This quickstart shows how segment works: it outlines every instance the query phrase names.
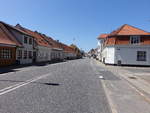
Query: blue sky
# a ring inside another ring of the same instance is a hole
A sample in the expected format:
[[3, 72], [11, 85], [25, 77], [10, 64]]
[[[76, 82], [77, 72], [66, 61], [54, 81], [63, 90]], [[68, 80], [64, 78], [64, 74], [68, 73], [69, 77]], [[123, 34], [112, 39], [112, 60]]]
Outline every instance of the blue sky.
[[147, 31], [150, 31], [150, 0], [0, 0], [1, 7], [0, 8], [0, 20], [8, 23], [14, 25], [18, 23], [25, 27], [30, 29], [39, 31], [48, 35], [64, 43], [68, 44], [75, 43], [81, 48], [86, 51], [90, 50], [92, 48], [96, 48], [97, 44], [97, 40], [96, 38], [99, 34], [104, 33], [108, 33], [115, 29], [124, 24], [129, 24], [138, 27]]

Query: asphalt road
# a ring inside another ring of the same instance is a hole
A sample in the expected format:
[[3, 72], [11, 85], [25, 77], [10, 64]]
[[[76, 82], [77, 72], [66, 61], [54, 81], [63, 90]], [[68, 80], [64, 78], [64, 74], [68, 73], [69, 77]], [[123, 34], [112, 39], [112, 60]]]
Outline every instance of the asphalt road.
[[96, 65], [92, 60], [88, 59], [81, 59], [77, 60], [74, 60], [55, 64], [51, 64], [42, 66], [32, 66], [13, 70], [12, 72], [0, 74], [0, 113], [110, 113], [110, 110], [101, 81], [99, 78], [99, 76]]

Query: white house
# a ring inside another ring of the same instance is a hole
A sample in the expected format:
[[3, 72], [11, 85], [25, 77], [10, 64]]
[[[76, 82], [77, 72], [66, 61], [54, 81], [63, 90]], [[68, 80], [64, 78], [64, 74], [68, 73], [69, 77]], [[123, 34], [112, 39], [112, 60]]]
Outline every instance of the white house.
[[62, 44], [62, 46], [64, 53], [64, 58], [67, 59], [73, 59], [77, 58], [77, 54], [75, 50], [76, 49], [72, 47], [65, 44]]
[[110, 33], [105, 39], [103, 43], [103, 45], [104, 45], [101, 53], [102, 57], [102, 62], [104, 62], [106, 64], [126, 65], [150, 65], [150, 33], [132, 26], [125, 24], [116, 30]]
[[32, 31], [21, 26], [22, 25], [17, 24], [16, 27], [17, 28], [25, 32], [33, 37], [34, 37], [35, 43], [36, 41], [35, 51], [33, 55], [34, 57], [35, 55], [35, 57], [34, 61], [37, 62], [44, 62], [51, 61], [51, 52], [52, 48], [50, 44], [49, 46], [49, 44], [41, 35], [41, 34], [36, 31]]
[[62, 61], [64, 58], [63, 54], [64, 55], [63, 53], [63, 49], [60, 42], [55, 40], [50, 37], [47, 36], [43, 34], [40, 35], [49, 43], [50, 46], [51, 44], [51, 60], [54, 61]]
[[33, 58], [34, 46], [35, 46], [34, 42], [34, 38], [32, 36], [21, 30], [16, 28], [16, 27], [10, 25], [3, 22], [1, 22], [7, 29], [11, 34], [12, 35], [16, 38], [16, 39], [21, 45], [21, 47], [17, 47], [16, 50], [16, 61], [17, 59], [18, 63], [23, 64], [28, 64], [33, 62]]
[[108, 35], [109, 34], [102, 34], [96, 39], [98, 39], [98, 43], [97, 52], [97, 59], [101, 61], [102, 61], [102, 51], [104, 47], [104, 42], [106, 38]]

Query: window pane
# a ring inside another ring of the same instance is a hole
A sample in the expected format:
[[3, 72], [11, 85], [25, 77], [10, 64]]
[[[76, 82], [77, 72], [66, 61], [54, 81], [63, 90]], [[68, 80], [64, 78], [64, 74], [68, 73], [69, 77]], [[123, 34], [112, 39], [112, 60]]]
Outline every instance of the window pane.
[[146, 61], [146, 51], [137, 51], [137, 61]]
[[30, 53], [28, 55], [31, 60], [32, 58], [32, 51], [27, 52]]
[[131, 36], [130, 39], [131, 44], [139, 44], [140, 42], [140, 36]]
[[28, 37], [24, 36], [24, 43], [28, 44], [27, 43]]
[[24, 59], [27, 59], [27, 51], [24, 51]]
[[31, 46], [32, 42], [32, 38], [29, 39], [29, 43]]

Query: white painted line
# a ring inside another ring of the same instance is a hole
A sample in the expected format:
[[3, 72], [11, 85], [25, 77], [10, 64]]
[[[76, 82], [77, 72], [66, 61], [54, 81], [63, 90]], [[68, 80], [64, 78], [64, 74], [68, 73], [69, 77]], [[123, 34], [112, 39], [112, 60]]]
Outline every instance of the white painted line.
[[19, 84], [14, 85], [3, 89], [1, 90], [0, 91], [4, 91], [2, 92], [0, 92], [0, 96], [4, 94], [8, 93], [21, 87], [29, 84], [38, 80], [46, 77], [50, 75], [51, 74], [47, 74], [45, 75], [31, 79]]
[[138, 94], [144, 98], [146, 102], [150, 103], [150, 98], [148, 97], [144, 94], [137, 88], [129, 81], [127, 79], [127, 82], [131, 88], [137, 92]]
[[113, 101], [111, 97], [111, 93], [109, 89], [107, 87], [104, 80], [103, 82], [102, 80], [102, 83], [106, 96], [108, 100], [108, 103], [110, 107], [112, 113], [118, 113], [116, 105]]
[[104, 79], [104, 77], [103, 76], [99, 76], [100, 79]]
[[25, 82], [21, 82], [23, 83], [16, 84], [5, 88], [0, 90], [0, 92], [2, 92], [6, 90], [10, 89], [16, 86], [23, 84]]

